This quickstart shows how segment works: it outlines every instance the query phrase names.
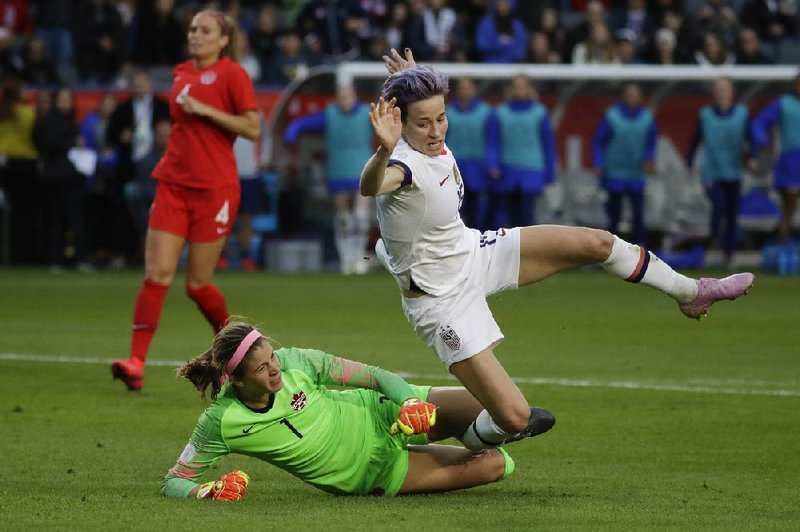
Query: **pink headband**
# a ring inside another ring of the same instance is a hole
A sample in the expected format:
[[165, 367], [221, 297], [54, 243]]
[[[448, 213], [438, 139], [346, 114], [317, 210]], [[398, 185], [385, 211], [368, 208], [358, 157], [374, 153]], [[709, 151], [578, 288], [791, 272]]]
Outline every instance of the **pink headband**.
[[227, 362], [226, 371], [230, 376], [236, 369], [247, 352], [256, 341], [263, 336], [257, 329], [253, 329], [250, 333], [248, 333], [240, 343], [231, 359]]
[[207, 10], [204, 12], [213, 17], [218, 23], [221, 29], [221, 33], [224, 35], [229, 35], [229, 26], [227, 21], [224, 15], [216, 11], [211, 10]]

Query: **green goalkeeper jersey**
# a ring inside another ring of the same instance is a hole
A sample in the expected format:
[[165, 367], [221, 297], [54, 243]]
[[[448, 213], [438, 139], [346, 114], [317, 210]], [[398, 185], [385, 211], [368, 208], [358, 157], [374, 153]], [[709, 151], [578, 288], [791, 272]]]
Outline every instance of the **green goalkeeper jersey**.
[[[274, 351], [281, 365], [283, 385], [272, 397], [267, 407], [260, 411], [250, 409], [238, 400], [229, 384], [223, 386], [217, 398], [201, 415], [191, 438], [176, 464], [168, 473], [162, 485], [162, 493], [167, 496], [186, 497], [209, 466], [228, 453], [236, 453], [255, 457], [275, 465], [314, 486], [332, 493], [365, 494], [375, 489], [377, 478], [386, 474], [375, 463], [376, 459], [393, 461], [404, 451], [405, 438], [387, 434], [403, 400], [411, 397], [426, 398], [423, 389], [410, 385], [393, 373], [310, 349], [283, 348]], [[354, 386], [361, 388], [341, 391], [326, 389], [325, 384]]]

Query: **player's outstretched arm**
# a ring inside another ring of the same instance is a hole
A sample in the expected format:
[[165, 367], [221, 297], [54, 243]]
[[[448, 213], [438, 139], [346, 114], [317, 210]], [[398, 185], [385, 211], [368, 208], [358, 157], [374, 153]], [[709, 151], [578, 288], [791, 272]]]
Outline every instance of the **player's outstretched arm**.
[[190, 479], [171, 476], [165, 477], [162, 487], [162, 494], [169, 497], [207, 499], [226, 501], [237, 501], [243, 499], [250, 480], [249, 475], [243, 471], [237, 470], [223, 475], [220, 479], [199, 484]]
[[379, 98], [378, 104], [370, 104], [369, 118], [380, 145], [376, 153], [369, 159], [361, 173], [360, 182], [360, 192], [362, 196], [375, 196], [385, 194], [395, 190], [401, 186], [405, 175], [401, 169], [389, 165], [390, 156], [401, 137], [402, 131], [401, 112], [396, 106], [396, 98], [386, 102], [383, 98]]
[[413, 388], [401, 377], [395, 373], [359, 362], [336, 356], [315, 349], [292, 349], [285, 351], [281, 350], [277, 352], [283, 369], [295, 368], [305, 372], [319, 383], [325, 385], [337, 385], [375, 390], [385, 396], [395, 404], [402, 405], [407, 399], [418, 398]]
[[168, 497], [184, 498], [196, 496], [199, 486], [198, 482], [209, 468], [220, 459], [231, 452], [222, 436], [218, 417], [203, 414], [198, 421], [191, 439], [184, 448], [175, 464], [167, 473], [163, 480], [161, 487], [161, 494]]

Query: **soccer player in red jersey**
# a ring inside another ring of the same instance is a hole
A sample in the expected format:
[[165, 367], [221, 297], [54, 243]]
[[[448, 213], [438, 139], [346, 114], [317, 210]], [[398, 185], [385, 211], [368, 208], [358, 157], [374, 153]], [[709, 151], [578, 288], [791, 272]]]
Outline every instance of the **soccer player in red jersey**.
[[113, 376], [122, 380], [130, 391], [142, 389], [144, 367], [149, 345], [158, 325], [165, 295], [174, 278], [184, 243], [189, 242], [185, 290], [217, 333], [223, 327], [229, 316], [223, 295], [212, 283], [215, 266], [234, 222], [240, 201], [240, 185], [232, 146], [237, 135], [256, 140], [260, 135], [260, 123], [253, 84], [245, 70], [236, 63], [235, 24], [219, 11], [202, 10], [193, 17], [188, 33], [188, 49], [192, 59], [176, 66], [170, 97], [171, 134], [164, 156], [153, 172], [158, 184], [150, 215], [145, 243], [145, 277], [134, 307], [132, 342], [129, 360], [115, 360], [111, 367]]

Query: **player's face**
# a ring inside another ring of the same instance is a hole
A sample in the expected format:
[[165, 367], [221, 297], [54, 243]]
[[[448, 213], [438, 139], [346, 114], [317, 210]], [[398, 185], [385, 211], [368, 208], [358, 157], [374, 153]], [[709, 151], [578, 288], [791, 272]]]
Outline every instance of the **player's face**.
[[403, 125], [403, 135], [406, 141], [416, 150], [430, 156], [438, 156], [442, 152], [446, 133], [448, 128], [448, 123], [445, 111], [445, 101], [444, 96], [438, 95], [430, 98], [412, 103], [408, 106], [406, 119]]
[[355, 106], [357, 102], [355, 90], [351, 85], [342, 85], [337, 88], [337, 102], [340, 108], [346, 112], [349, 112]]
[[138, 73], [133, 76], [131, 83], [131, 91], [134, 95], [139, 96], [145, 96], [150, 93], [151, 89], [151, 84], [150, 79], [148, 75], [144, 73]]
[[630, 108], [635, 108], [640, 106], [643, 98], [641, 88], [636, 84], [629, 84], [624, 87], [623, 99], [624, 103]]
[[714, 82], [713, 91], [713, 96], [715, 104], [719, 107], [725, 109], [731, 106], [733, 99], [733, 86], [730, 80], [724, 79], [719, 79]]
[[469, 102], [476, 96], [477, 92], [477, 88], [475, 82], [471, 79], [467, 78], [463, 78], [458, 81], [457, 88], [457, 96], [460, 101], [465, 102]]
[[283, 385], [279, 360], [275, 355], [272, 347], [267, 341], [262, 339], [259, 346], [254, 349], [246, 358], [243, 362], [244, 366], [243, 377], [239, 380], [243, 390], [251, 392], [255, 394], [260, 393], [274, 393], [280, 390]]
[[188, 47], [190, 55], [196, 59], [200, 59], [219, 56], [222, 49], [228, 44], [229, 38], [227, 35], [223, 35], [219, 23], [210, 14], [204, 13], [198, 13], [192, 20], [188, 34]]
[[524, 77], [518, 76], [513, 79], [511, 87], [511, 97], [513, 100], [522, 101], [531, 99], [533, 96], [533, 89], [529, 81]]

